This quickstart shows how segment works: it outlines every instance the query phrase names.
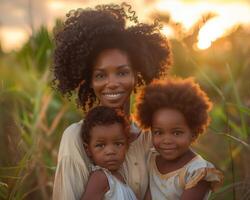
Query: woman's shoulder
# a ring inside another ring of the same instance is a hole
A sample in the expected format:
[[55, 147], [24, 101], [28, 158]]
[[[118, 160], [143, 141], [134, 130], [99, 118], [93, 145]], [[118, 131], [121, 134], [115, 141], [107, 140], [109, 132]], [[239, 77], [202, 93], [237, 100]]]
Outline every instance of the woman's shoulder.
[[75, 136], [76, 135], [80, 133], [81, 128], [83, 121], [84, 120], [79, 120], [81, 121], [73, 123], [67, 127], [63, 133], [62, 138], [62, 139], [66, 137], [66, 138]]
[[64, 132], [61, 139], [58, 157], [60, 161], [60, 158], [67, 156], [73, 157], [77, 156], [82, 156], [84, 151], [80, 132], [82, 124], [82, 119], [81, 121], [74, 123], [67, 127]]

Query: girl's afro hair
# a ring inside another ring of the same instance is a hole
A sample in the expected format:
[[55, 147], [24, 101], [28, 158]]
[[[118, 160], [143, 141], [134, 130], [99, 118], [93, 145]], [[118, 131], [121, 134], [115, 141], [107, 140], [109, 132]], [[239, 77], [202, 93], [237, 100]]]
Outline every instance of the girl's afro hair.
[[[132, 64], [132, 67], [137, 73], [138, 86], [149, 83], [152, 79], [157, 78], [164, 74], [171, 63], [171, 54], [169, 45], [167, 40], [160, 32], [160, 25], [156, 22], [152, 25], [139, 23], [134, 11], [131, 10], [131, 6], [123, 2], [121, 5], [110, 4], [106, 5], [99, 5], [92, 9], [92, 8], [73, 10], [66, 14], [67, 18], [62, 27], [57, 30], [55, 34], [55, 45], [53, 65], [52, 70], [54, 74], [53, 86], [64, 95], [70, 97], [74, 91], [78, 91], [78, 103], [85, 111], [87, 107], [92, 107], [96, 99], [93, 89], [90, 87], [92, 71], [92, 68], [95, 63], [96, 57], [105, 49], [117, 48], [127, 53]], [[130, 26], [125, 26], [128, 21]]]
[[209, 117], [208, 113], [211, 109], [212, 105], [206, 93], [202, 90], [198, 84], [194, 82], [193, 78], [181, 79], [173, 79], [169, 78], [166, 80], [157, 80], [153, 81], [150, 85], [145, 87], [145, 88], [137, 98], [137, 107], [136, 118], [139, 123], [142, 127], [147, 129], [152, 127], [152, 118], [155, 112], [160, 109], [167, 108], [171, 109], [175, 109], [181, 112], [186, 120], [187, 124], [193, 133], [197, 135], [204, 132], [209, 123]]

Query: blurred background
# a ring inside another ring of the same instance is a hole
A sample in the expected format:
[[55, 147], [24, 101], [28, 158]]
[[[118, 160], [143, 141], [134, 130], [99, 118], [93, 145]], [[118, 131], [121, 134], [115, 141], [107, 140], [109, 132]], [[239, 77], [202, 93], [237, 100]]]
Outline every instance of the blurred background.
[[[0, 143], [0, 199], [34, 199], [39, 200], [51, 198], [59, 144], [63, 131], [68, 125], [81, 119], [83, 115], [82, 111], [76, 107], [74, 97], [70, 102], [51, 88], [51, 81], [53, 77], [50, 70], [52, 64], [53, 42], [53, 32], [55, 28], [64, 19], [67, 12], [72, 9], [91, 7], [101, 3], [119, 3], [123, 1], [71, 0], [0, 0]], [[174, 63], [169, 75], [184, 77], [193, 76], [200, 85], [209, 95], [215, 104], [211, 113], [212, 122], [207, 132], [195, 144], [195, 149], [205, 158], [212, 162], [224, 172], [225, 178], [223, 186], [212, 195], [210, 199], [233, 200], [245, 200], [250, 199], [250, 69], [250, 0], [244, 0], [203, 0], [135, 0], [126, 2], [131, 4], [142, 22], [152, 22], [156, 19], [160, 20], [163, 26], [162, 31], [169, 39], [172, 47]]]

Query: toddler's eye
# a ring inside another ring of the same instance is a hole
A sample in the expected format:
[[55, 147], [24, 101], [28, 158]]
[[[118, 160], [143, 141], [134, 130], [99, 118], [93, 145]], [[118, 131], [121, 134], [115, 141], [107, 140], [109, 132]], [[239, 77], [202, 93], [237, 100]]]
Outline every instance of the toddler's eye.
[[104, 148], [105, 146], [105, 144], [96, 144], [95, 147], [100, 148]]
[[125, 144], [122, 142], [116, 142], [115, 145], [118, 146], [123, 146]]

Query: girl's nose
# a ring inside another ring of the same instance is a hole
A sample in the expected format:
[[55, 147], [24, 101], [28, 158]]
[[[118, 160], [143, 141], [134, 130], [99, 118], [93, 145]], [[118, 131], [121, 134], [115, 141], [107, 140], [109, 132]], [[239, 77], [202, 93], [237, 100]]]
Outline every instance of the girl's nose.
[[162, 142], [165, 144], [172, 144], [173, 141], [172, 140], [171, 136], [167, 134], [163, 136], [165, 137], [162, 138]]

